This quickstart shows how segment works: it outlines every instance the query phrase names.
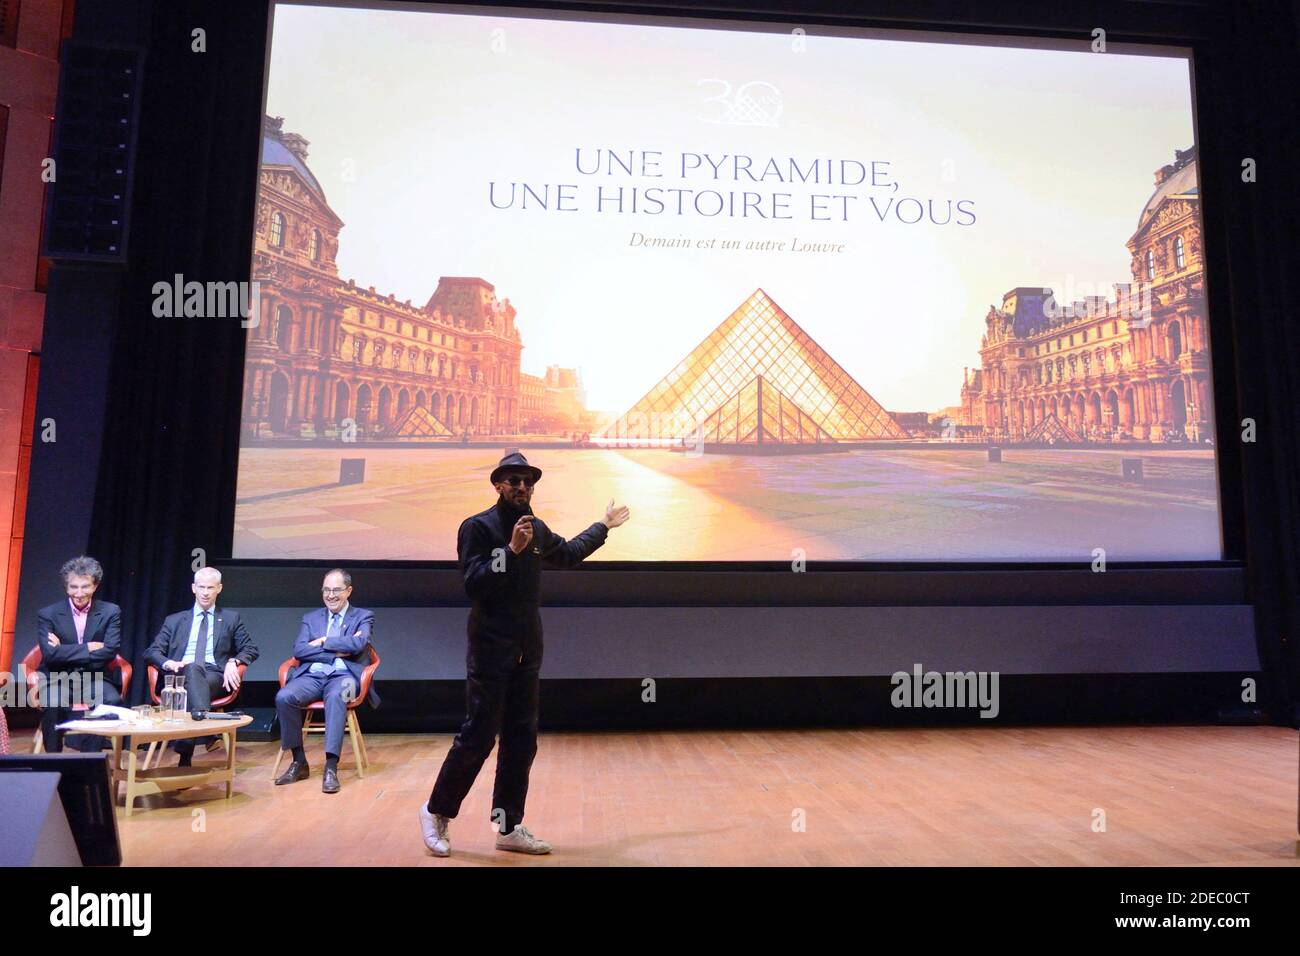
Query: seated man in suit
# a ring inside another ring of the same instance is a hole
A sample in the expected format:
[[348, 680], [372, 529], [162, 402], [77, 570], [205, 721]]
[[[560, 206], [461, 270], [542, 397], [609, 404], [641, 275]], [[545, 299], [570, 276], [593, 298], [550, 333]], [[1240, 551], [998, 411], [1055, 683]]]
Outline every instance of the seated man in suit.
[[[324, 606], [303, 616], [293, 652], [299, 663], [275, 698], [281, 731], [281, 748], [292, 752], [292, 764], [274, 783], [279, 786], [307, 779], [309, 771], [302, 740], [303, 708], [316, 701], [324, 701], [326, 762], [322, 785], [323, 793], [337, 793], [340, 788], [337, 771], [347, 717], [347, 706], [359, 692], [362, 673], [369, 662], [368, 647], [373, 638], [374, 615], [371, 611], [351, 606], [352, 580], [349, 572], [335, 568], [325, 575], [322, 588]], [[372, 685], [368, 699], [372, 706], [379, 706], [378, 696]]]
[[[103, 577], [103, 568], [95, 558], [80, 556], [65, 562], [60, 571], [67, 598], [38, 611], [38, 644], [41, 650], [42, 703], [41, 728], [45, 751], [52, 753], [62, 752], [61, 733], [55, 729], [57, 724], [82, 716], [84, 711], [100, 703], [121, 705], [120, 672], [109, 667], [119, 653], [121, 628], [120, 607], [93, 597]], [[105, 738], [76, 735], [82, 749], [101, 749]]]
[[[216, 601], [222, 589], [221, 573], [215, 568], [205, 566], [195, 573], [191, 589], [196, 598], [193, 607], [168, 616], [146, 653], [146, 661], [159, 669], [159, 687], [168, 673], [176, 673], [186, 677], [187, 708], [191, 713], [209, 710], [212, 698], [234, 691], [240, 686], [239, 662], [249, 666], [260, 655], [237, 611], [219, 607]], [[175, 742], [174, 747], [180, 755], [180, 766], [190, 766], [195, 740], [189, 739]]]

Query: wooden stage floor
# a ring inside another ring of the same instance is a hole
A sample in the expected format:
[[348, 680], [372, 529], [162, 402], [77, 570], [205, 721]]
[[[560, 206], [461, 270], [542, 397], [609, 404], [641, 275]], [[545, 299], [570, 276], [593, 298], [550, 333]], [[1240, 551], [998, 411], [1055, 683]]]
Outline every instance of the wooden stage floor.
[[[348, 745], [340, 766], [341, 794], [321, 794], [319, 737], [308, 747], [312, 778], [284, 788], [270, 784], [275, 743], [240, 743], [234, 798], [226, 802], [219, 787], [147, 797], [130, 820], [118, 809], [126, 865], [672, 866], [1005, 865], [1300, 865], [1297, 855], [1297, 733], [1277, 727], [1072, 727], [1068, 728], [862, 729], [545, 733], [534, 765], [526, 825], [556, 847], [550, 856], [531, 857], [495, 851], [489, 818], [493, 755], [451, 828], [453, 855], [435, 860], [423, 850], [416, 815], [452, 738], [448, 735], [370, 735], [371, 772], [358, 780]], [[223, 757], [220, 751], [195, 758], [199, 763]]]

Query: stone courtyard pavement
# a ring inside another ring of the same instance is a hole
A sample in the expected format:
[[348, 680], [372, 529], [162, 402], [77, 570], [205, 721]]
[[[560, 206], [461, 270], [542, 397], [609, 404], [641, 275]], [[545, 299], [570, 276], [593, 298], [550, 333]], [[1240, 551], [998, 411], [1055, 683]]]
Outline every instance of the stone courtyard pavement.
[[[571, 536], [599, 518], [611, 497], [630, 506], [633, 516], [591, 560], [789, 560], [801, 548], [809, 561], [997, 561], [1038, 560], [1091, 561], [1093, 548], [1105, 548], [1108, 561], [1218, 559], [1221, 541], [1215, 461], [1210, 450], [1073, 450], [1004, 448], [1002, 463], [989, 462], [983, 446], [871, 449], [823, 454], [763, 456], [687, 455], [660, 449], [521, 449], [545, 473], [534, 494], [534, 511], [561, 535]], [[233, 555], [238, 558], [373, 560], [454, 560], [455, 535], [462, 518], [491, 506], [496, 496], [486, 477], [502, 452], [494, 448], [242, 448]], [[365, 458], [367, 476], [362, 484], [338, 486], [339, 466], [343, 457]], [[1143, 458], [1144, 481], [1125, 481], [1121, 473], [1121, 457]]]

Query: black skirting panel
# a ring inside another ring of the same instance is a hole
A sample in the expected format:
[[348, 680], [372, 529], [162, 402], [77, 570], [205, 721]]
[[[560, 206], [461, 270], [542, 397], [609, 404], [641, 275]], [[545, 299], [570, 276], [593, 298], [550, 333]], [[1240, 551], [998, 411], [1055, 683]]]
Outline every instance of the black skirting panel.
[[[887, 677], [845, 678], [670, 679], [655, 681], [653, 703], [644, 699], [647, 689], [641, 680], [541, 680], [540, 723], [542, 731], [648, 731], [669, 729], [965, 726], [987, 728], [1010, 725], [1073, 725], [1123, 723], [1212, 723], [1226, 719], [1256, 719], [1241, 702], [1241, 683], [1243, 674], [1145, 674], [1096, 677], [1089, 675], [1003, 675], [999, 682], [999, 712], [995, 718], [981, 718], [979, 708], [892, 707], [893, 684]], [[378, 710], [362, 705], [358, 718], [365, 733], [455, 733], [465, 716], [464, 681], [379, 681], [378, 683], [383, 702]], [[240, 703], [243, 708], [272, 708], [277, 683], [248, 683]]]
[[[679, 570], [653, 573], [596, 566], [544, 575], [542, 721], [547, 728], [626, 729], [702, 726], [893, 725], [964, 723], [1214, 720], [1221, 711], [1242, 708], [1242, 680], [1260, 680], [1253, 618], [1239, 567], [1112, 568], [1099, 575], [1084, 568], [908, 570], [833, 572]], [[363, 724], [377, 731], [453, 731], [463, 717], [467, 605], [455, 568], [353, 567], [355, 604], [375, 610], [383, 707], [375, 712], [364, 706]], [[289, 656], [301, 614], [315, 606], [326, 564], [307, 566], [225, 566], [223, 604], [240, 610], [263, 654], [249, 671], [242, 707], [272, 706], [278, 665]], [[893, 707], [891, 674], [921, 671], [998, 672], [998, 717], [985, 720], [974, 710]]]
[[[810, 564], [807, 571], [795, 574], [787, 565], [756, 565], [726, 569], [708, 565], [628, 566], [592, 561], [575, 571], [546, 570], [542, 580], [544, 606], [795, 606], [1014, 605], [1247, 604], [1245, 572], [1239, 563], [1145, 565], [1136, 569], [1112, 563], [1105, 572], [1093, 572], [1089, 563], [1017, 566], [937, 565], [874, 567], [844, 563], [829, 567]], [[355, 602], [363, 606], [467, 606], [462, 580], [452, 562], [403, 565], [397, 562], [349, 567], [355, 578]], [[220, 561], [231, 606], [290, 607], [302, 602], [314, 603], [329, 562], [296, 563]]]

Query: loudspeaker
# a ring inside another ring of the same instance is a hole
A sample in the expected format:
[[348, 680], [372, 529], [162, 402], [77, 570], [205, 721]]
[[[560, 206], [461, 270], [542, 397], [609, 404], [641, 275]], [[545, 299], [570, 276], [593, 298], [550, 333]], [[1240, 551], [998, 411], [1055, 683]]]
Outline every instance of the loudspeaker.
[[49, 186], [44, 256], [55, 260], [114, 263], [125, 263], [139, 105], [142, 56], [138, 50], [124, 47], [98, 47], [69, 40], [61, 51], [61, 73], [54, 136], [54, 177]]
[[59, 793], [60, 772], [33, 772], [29, 773], [0, 773], [0, 867], [53, 866], [81, 866], [81, 861]]
[[242, 708], [238, 711], [253, 717], [253, 722], [239, 731], [239, 738], [257, 741], [277, 740], [279, 736], [278, 717], [274, 707], [252, 707]]
[[[20, 843], [19, 852], [33, 858], [51, 852], [62, 853], [58, 825], [48, 822], [50, 801], [41, 802], [46, 788], [45, 779], [55, 780], [65, 828], [69, 830], [81, 863], [88, 866], [117, 866], [122, 862], [115, 815], [108, 754], [56, 754], [0, 756], [0, 824], [17, 816], [23, 820], [18, 827], [33, 830], [32, 843], [24, 849]], [[7, 825], [0, 830], [0, 853], [12, 837]], [[34, 820], [32, 814], [39, 814], [40, 820]]]

